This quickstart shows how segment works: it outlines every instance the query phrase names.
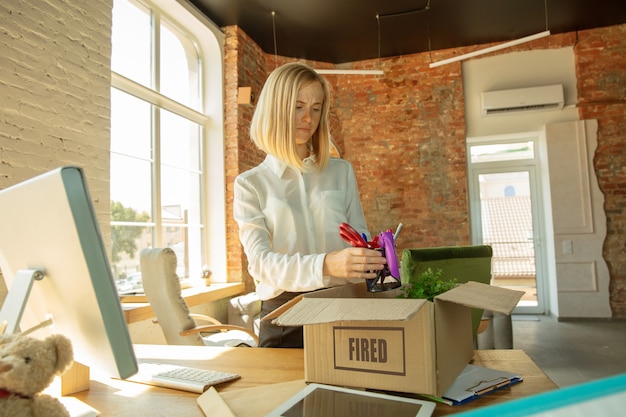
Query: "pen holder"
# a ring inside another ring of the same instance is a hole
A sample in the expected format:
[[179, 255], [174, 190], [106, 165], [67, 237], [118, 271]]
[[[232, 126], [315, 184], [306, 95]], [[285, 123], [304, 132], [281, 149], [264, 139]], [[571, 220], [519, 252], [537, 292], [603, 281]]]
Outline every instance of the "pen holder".
[[380, 250], [387, 261], [383, 269], [378, 271], [376, 278], [366, 279], [367, 289], [370, 292], [380, 292], [392, 290], [400, 287], [401, 285], [400, 274], [398, 266], [393, 235], [390, 231], [380, 233], [379, 238]]

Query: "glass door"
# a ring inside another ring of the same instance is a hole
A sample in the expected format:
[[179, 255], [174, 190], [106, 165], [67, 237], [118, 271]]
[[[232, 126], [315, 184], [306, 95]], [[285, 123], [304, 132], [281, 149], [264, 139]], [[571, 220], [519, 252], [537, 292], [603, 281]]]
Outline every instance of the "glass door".
[[492, 285], [523, 291], [524, 294], [514, 313], [544, 314], [544, 307], [542, 239], [543, 233], [538, 201], [537, 183], [535, 179], [534, 148], [534, 141], [508, 143], [470, 145], [470, 159], [469, 180], [473, 244], [488, 244], [493, 247]]

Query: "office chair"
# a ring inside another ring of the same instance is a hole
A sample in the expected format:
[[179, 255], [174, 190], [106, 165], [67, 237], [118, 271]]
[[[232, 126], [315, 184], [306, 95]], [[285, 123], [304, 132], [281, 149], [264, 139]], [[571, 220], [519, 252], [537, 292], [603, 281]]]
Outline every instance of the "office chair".
[[[228, 324], [223, 324], [214, 318], [208, 316], [190, 313], [189, 309], [182, 295], [180, 281], [176, 273], [177, 263], [176, 253], [170, 248], [149, 248], [140, 251], [140, 261], [144, 292], [155, 314], [157, 321], [161, 327], [168, 344], [175, 345], [241, 346], [257, 347], [258, 343], [258, 337], [251, 329]], [[197, 325], [201, 322], [208, 322], [208, 325]]]
[[[485, 245], [472, 245], [470, 246], [441, 247], [410, 249], [404, 249], [402, 253], [401, 274], [403, 282], [408, 282], [410, 277], [417, 277], [424, 271], [430, 268], [434, 271], [441, 268], [442, 274], [441, 279], [445, 280], [456, 278], [458, 283], [464, 283], [468, 281], [474, 281], [487, 284], [491, 284], [492, 270], [492, 258], [493, 252], [491, 246]], [[499, 313], [472, 308], [472, 321], [475, 346], [479, 349], [509, 349], [513, 348], [512, 324], [510, 315], [506, 315]]]
[[251, 292], [231, 298], [228, 304], [228, 323], [232, 325], [236, 325], [250, 329], [258, 336], [260, 332], [260, 328], [262, 301], [255, 292]]

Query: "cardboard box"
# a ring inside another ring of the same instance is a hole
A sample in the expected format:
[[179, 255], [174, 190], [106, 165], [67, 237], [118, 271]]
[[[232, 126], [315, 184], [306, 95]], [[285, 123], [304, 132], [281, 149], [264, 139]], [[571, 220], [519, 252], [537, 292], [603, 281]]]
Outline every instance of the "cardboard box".
[[365, 284], [352, 284], [304, 294], [264, 318], [282, 326], [304, 325], [305, 379], [309, 382], [441, 396], [472, 358], [474, 350], [470, 307], [485, 309], [510, 314], [524, 293], [475, 282], [468, 282], [436, 297], [434, 302], [420, 299], [399, 299], [397, 290], [380, 293], [368, 293]]

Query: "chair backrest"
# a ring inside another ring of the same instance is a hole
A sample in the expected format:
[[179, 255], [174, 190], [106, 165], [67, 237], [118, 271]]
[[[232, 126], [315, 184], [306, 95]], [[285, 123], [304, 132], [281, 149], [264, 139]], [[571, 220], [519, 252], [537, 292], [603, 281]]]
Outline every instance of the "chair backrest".
[[181, 337], [180, 332], [195, 327], [196, 323], [190, 316], [189, 309], [182, 296], [180, 281], [176, 273], [177, 263], [176, 253], [170, 248], [148, 248], [140, 251], [140, 262], [144, 292], [161, 327], [168, 345], [204, 345], [203, 341], [199, 333]]
[[[430, 268], [434, 271], [440, 268], [442, 272], [441, 279], [446, 280], [456, 278], [457, 282], [462, 283], [473, 281], [490, 284], [492, 272], [492, 247], [487, 245], [472, 245], [470, 246], [443, 247], [404, 249], [402, 254], [401, 275], [403, 282], [408, 282], [410, 278], [415, 279], [424, 271]], [[479, 309], [472, 309], [473, 334], [476, 335], [483, 311]]]

